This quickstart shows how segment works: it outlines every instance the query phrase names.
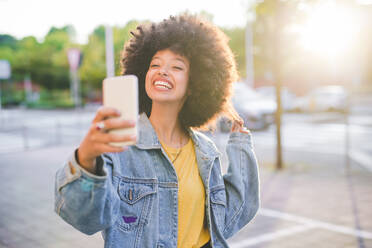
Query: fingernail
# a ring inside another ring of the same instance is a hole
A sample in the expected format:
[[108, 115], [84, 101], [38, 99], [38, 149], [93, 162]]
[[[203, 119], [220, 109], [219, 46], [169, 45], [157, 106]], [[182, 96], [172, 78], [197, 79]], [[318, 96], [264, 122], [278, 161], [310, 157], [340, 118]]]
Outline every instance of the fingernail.
[[132, 135], [131, 134], [130, 139], [135, 140], [137, 139], [137, 135]]
[[135, 125], [137, 123], [135, 121], [131, 120], [127, 121], [129, 122], [129, 125]]
[[120, 111], [116, 109], [116, 111], [115, 109], [116, 114], [121, 115], [121, 112]]

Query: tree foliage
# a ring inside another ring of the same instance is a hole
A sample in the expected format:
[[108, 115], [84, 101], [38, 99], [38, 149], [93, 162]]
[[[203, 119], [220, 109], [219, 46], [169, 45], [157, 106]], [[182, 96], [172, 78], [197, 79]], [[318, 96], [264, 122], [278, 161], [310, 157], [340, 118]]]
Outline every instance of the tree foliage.
[[[353, 0], [347, 0], [333, 1], [337, 5], [354, 11], [360, 15], [365, 12], [365, 23], [359, 36], [352, 37], [355, 42], [364, 41], [356, 48], [348, 48], [352, 51], [338, 54], [338, 59], [332, 64], [326, 54], [315, 53], [309, 50], [304, 49], [300, 42], [300, 34], [299, 30], [295, 31], [295, 27], [300, 28], [313, 13], [312, 8], [324, 4], [324, 1], [318, 0], [260, 0], [255, 7], [256, 19], [253, 24], [254, 28], [254, 62], [256, 81], [268, 84], [274, 84], [278, 78], [286, 85], [290, 87], [299, 93], [305, 93], [310, 89], [325, 84], [342, 84], [351, 88], [351, 81], [354, 76], [347, 72], [356, 63], [360, 63], [362, 67], [365, 65], [363, 78], [365, 83], [372, 82], [372, 77], [367, 74], [372, 71], [371, 64], [367, 62], [371, 57], [371, 53], [364, 52], [372, 50], [370, 34], [371, 24], [372, 8], [364, 8], [359, 5]], [[329, 30], [331, 36], [334, 30]], [[330, 13], [330, 20], [334, 17]], [[363, 51], [359, 51], [362, 46]], [[276, 73], [273, 72], [279, 68]]]
[[[38, 42], [35, 37], [29, 36], [20, 40], [10, 39], [0, 39], [0, 58], [8, 60], [10, 62], [12, 69], [12, 77], [13, 81], [22, 81], [26, 76], [30, 76], [33, 82], [47, 89], [65, 89], [69, 87], [69, 78], [68, 63], [66, 55], [66, 50], [71, 44], [71, 40], [66, 28], [57, 29], [53, 27], [46, 36], [43, 42]], [[9, 40], [14, 40], [9, 46]]]
[[[87, 44], [78, 44], [74, 42], [76, 33], [73, 27], [69, 25], [60, 28], [52, 27], [41, 42], [31, 36], [18, 39], [6, 34], [0, 35], [0, 59], [8, 60], [12, 68], [12, 82], [22, 82], [25, 77], [31, 77], [33, 84], [39, 84], [42, 88], [49, 90], [55, 89], [66, 90], [70, 89], [70, 76], [67, 52], [69, 48], [80, 48], [83, 58], [79, 71], [80, 80], [84, 95], [92, 91], [101, 89], [102, 80], [106, 77], [105, 54], [105, 26], [97, 26], [89, 36]], [[253, 37], [254, 70], [256, 81], [275, 81], [273, 75], [274, 67], [280, 64], [283, 80], [287, 82], [291, 81], [298, 85], [304, 81], [314, 81], [327, 78], [327, 69], [321, 67], [321, 62], [310, 55], [305, 56], [298, 46], [298, 37], [291, 31], [291, 25], [302, 21], [306, 16], [300, 7], [303, 3], [312, 4], [321, 0], [260, 0], [254, 5], [255, 19], [252, 24]], [[230, 39], [229, 44], [235, 56], [241, 78], [246, 78], [245, 45], [245, 27], [221, 28]], [[139, 22], [133, 19], [124, 26], [113, 26], [113, 33], [115, 64], [115, 74], [120, 75], [120, 60], [121, 52], [125, 43], [131, 36], [130, 31], [134, 30]], [[368, 78], [372, 80], [371, 57], [369, 52], [362, 56], [365, 62], [365, 70]], [[371, 36], [365, 35], [363, 46], [363, 51], [372, 51]], [[207, 12], [200, 12], [201, 16], [212, 21], [214, 17]], [[365, 26], [371, 30], [369, 25]], [[279, 48], [276, 44], [280, 44]]]
[[[87, 44], [82, 45], [74, 43], [75, 31], [72, 26], [65, 26], [60, 28], [52, 27], [40, 43], [34, 36], [25, 37], [19, 40], [9, 35], [0, 35], [0, 59], [5, 59], [10, 62], [12, 69], [12, 80], [16, 82], [22, 82], [26, 76], [32, 79], [33, 84], [37, 84], [48, 90], [57, 89], [69, 89], [70, 85], [70, 79], [69, 66], [67, 56], [68, 49], [73, 48], [80, 48], [83, 58], [79, 71], [79, 75], [82, 88], [85, 95], [90, 91], [96, 89], [101, 89], [102, 80], [106, 77], [105, 54], [105, 27], [101, 25], [95, 28], [89, 36]], [[139, 23], [137, 20], [132, 20], [122, 27], [118, 26], [113, 27], [113, 35], [115, 62], [115, 74], [119, 76], [121, 72], [120, 63], [121, 52], [125, 43], [130, 39], [130, 31], [134, 30]], [[236, 28], [229, 29], [225, 28], [223, 30], [230, 38], [230, 45], [235, 55], [241, 76], [245, 76], [245, 67], [244, 28]], [[208, 19], [213, 20], [213, 16], [206, 12], [200, 13]]]

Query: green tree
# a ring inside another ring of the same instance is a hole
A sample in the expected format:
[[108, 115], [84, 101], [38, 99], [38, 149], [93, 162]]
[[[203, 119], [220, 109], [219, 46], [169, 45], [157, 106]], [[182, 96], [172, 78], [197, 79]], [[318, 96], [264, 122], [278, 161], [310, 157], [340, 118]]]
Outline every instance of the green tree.
[[22, 39], [17, 43], [17, 47], [14, 51], [11, 62], [13, 75], [12, 78], [17, 81], [22, 81], [26, 75], [38, 74], [34, 67], [38, 69], [34, 63], [38, 64], [39, 54], [40, 45], [34, 36], [29, 36]]
[[84, 92], [86, 89], [101, 88], [101, 84], [106, 75], [105, 58], [105, 33], [104, 26], [98, 26], [89, 37], [88, 44], [83, 47], [84, 60], [79, 71], [81, 81]]
[[232, 28], [222, 28], [223, 32], [229, 37], [229, 45], [235, 57], [236, 62], [239, 75], [242, 78], [246, 77], [246, 71], [245, 50], [245, 28], [243, 27], [236, 27]]
[[8, 60], [11, 65], [15, 64], [14, 63], [14, 53], [17, 48], [17, 40], [13, 37], [9, 35], [0, 35], [0, 59]]
[[72, 37], [70, 35], [71, 26], [66, 26], [62, 28], [58, 28], [52, 27], [46, 36], [43, 43], [38, 47], [37, 52], [32, 58], [31, 63], [31, 79], [49, 90], [54, 89], [68, 89], [70, 84], [68, 60], [67, 59], [67, 50], [73, 45], [71, 41]]
[[[22, 81], [25, 76], [30, 76], [33, 82], [42, 86], [49, 90], [54, 89], [67, 89], [69, 86], [69, 74], [67, 57], [66, 52], [71, 43], [69, 34], [66, 27], [59, 29], [52, 27], [41, 44], [32, 36], [26, 37], [17, 42], [17, 46], [12, 52], [10, 60], [12, 65], [13, 79], [17, 81]], [[3, 53], [7, 52], [9, 57], [9, 47], [7, 51], [5, 48], [2, 52]]]
[[130, 32], [135, 30], [139, 23], [139, 22], [135, 20], [131, 20], [123, 27], [114, 27], [113, 30], [114, 49], [115, 61], [115, 72], [118, 76], [121, 72], [120, 61], [122, 52], [124, 48], [124, 44], [130, 39], [132, 35], [131, 36]]
[[299, 54], [298, 39], [297, 34], [291, 31], [291, 25], [301, 22], [306, 16], [299, 6], [300, 4], [312, 2], [314, 0], [285, 0], [281, 1], [273, 0], [265, 0], [258, 3], [255, 7], [256, 19], [253, 24], [254, 52], [254, 59], [255, 77], [260, 81], [264, 80], [274, 84], [275, 77], [279, 75], [274, 75], [275, 68], [280, 67], [280, 76], [283, 81], [290, 81], [297, 77], [296, 73], [302, 70], [299, 66], [307, 59]]
[[17, 41], [13, 36], [5, 34], [4, 35], [0, 34], [0, 47], [7, 47], [11, 49], [16, 49], [17, 45]]
[[[80, 75], [82, 84], [85, 91], [95, 89], [101, 90], [102, 86], [102, 82], [106, 75], [105, 48], [105, 26], [98, 26], [89, 37], [88, 44], [83, 48], [84, 58], [80, 71]], [[113, 27], [113, 34], [115, 69], [115, 74], [119, 75], [121, 71], [120, 66], [120, 59], [124, 44], [128, 41], [131, 35], [130, 31], [134, 30], [138, 24], [138, 21], [132, 20], [127, 23], [124, 27], [119, 27], [117, 26]]]

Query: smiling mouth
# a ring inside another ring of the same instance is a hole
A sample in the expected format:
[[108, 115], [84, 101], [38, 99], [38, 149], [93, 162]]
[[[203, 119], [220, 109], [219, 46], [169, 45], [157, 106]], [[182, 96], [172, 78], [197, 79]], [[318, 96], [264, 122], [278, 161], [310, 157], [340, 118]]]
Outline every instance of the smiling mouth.
[[154, 84], [157, 88], [166, 89], [171, 89], [173, 88], [171, 84], [167, 82], [163, 81], [155, 81]]

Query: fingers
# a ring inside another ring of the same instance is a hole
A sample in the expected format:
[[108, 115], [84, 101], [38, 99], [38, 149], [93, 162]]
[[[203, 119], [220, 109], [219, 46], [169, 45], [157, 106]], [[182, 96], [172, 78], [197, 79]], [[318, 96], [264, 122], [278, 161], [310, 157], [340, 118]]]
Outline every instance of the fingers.
[[233, 121], [232, 124], [231, 131], [234, 132], [238, 132], [241, 127], [242, 127], [242, 123], [238, 121]]
[[125, 142], [136, 141], [136, 135], [123, 135], [108, 133], [99, 132], [95, 132], [85, 137], [85, 138], [79, 147], [85, 148], [81, 151], [85, 150], [88, 157], [94, 158], [98, 156], [103, 153], [110, 152], [121, 152], [128, 149], [127, 145], [122, 147], [113, 146], [108, 143], [115, 142]]
[[96, 149], [99, 150], [101, 154], [104, 153], [113, 153], [122, 152], [128, 149], [128, 147], [126, 146], [122, 147], [118, 147], [112, 146], [108, 144], [107, 144], [100, 143], [96, 145]]
[[239, 132], [249, 134], [250, 132], [247, 128], [243, 126], [244, 122], [240, 120], [235, 120], [237, 121], [233, 121], [232, 125], [231, 132]]
[[90, 141], [94, 143], [100, 143], [107, 144], [113, 142], [125, 142], [136, 141], [136, 135], [122, 135], [111, 133], [96, 132], [91, 135], [90, 136]]
[[244, 121], [241, 119], [240, 119], [236, 120], [236, 121], [239, 126], [243, 126], [244, 125]]
[[116, 129], [130, 128], [135, 126], [135, 120], [125, 120], [119, 119], [120, 113], [116, 109], [107, 107], [100, 107], [97, 111], [94, 119], [90, 129], [87, 134], [84, 138], [79, 147], [80, 156], [82, 161], [90, 168], [94, 165], [89, 161], [94, 161], [96, 157], [103, 153], [110, 152], [112, 153], [121, 152], [128, 149], [128, 146], [121, 147], [113, 146], [108, 143], [121, 142], [129, 142], [136, 141], [136, 135], [123, 135], [105, 132], [104, 131]]
[[107, 131], [108, 130], [115, 129], [130, 128], [135, 126], [135, 121], [131, 120], [124, 120], [117, 118], [112, 118], [110, 119], [109, 119], [95, 123], [92, 125], [91, 129], [96, 130], [101, 130], [102, 128]]
[[250, 132], [246, 127], [242, 127], [239, 131], [239, 132], [249, 134]]
[[116, 109], [114, 108], [106, 107], [102, 106], [97, 110], [95, 118], [93, 119], [93, 123], [95, 123], [101, 121], [110, 117], [118, 117], [120, 116], [120, 112]]

